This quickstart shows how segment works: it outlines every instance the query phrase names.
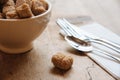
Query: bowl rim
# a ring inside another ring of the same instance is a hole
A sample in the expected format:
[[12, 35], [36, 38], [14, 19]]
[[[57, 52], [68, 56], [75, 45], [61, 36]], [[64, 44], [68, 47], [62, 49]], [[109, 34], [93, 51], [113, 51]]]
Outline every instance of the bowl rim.
[[31, 17], [31, 18], [18, 19], [0, 19], [0, 21], [23, 21], [35, 19], [39, 17], [41, 17], [47, 14], [51, 11], [52, 6], [50, 1], [46, 0], [47, 4], [48, 4], [48, 8], [47, 11], [46, 11], [43, 13], [39, 15]]

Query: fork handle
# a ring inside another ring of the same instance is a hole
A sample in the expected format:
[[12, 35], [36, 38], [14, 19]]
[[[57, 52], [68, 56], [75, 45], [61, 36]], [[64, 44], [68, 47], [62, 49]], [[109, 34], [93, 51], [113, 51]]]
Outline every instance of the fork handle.
[[100, 41], [110, 45], [119, 49], [120, 49], [120, 45], [117, 44], [108, 40], [104, 39], [97, 39], [97, 41]]
[[120, 46], [114, 43], [104, 39], [90, 39], [91, 42], [97, 43], [105, 46], [115, 51], [120, 54]]

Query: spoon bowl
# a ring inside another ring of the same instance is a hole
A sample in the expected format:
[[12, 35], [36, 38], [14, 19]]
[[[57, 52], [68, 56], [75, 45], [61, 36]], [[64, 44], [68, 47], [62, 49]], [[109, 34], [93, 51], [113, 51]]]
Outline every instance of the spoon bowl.
[[65, 40], [74, 48], [83, 52], [91, 52], [93, 50], [93, 46], [91, 46], [90, 42], [87, 42], [77, 38], [73, 36], [65, 36]]

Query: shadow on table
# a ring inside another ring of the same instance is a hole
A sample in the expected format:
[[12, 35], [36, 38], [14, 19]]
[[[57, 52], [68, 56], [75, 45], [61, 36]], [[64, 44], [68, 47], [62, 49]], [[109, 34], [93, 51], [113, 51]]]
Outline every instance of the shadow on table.
[[86, 53], [81, 51], [79, 51], [73, 48], [71, 48], [67, 49], [68, 52], [75, 55], [80, 56], [86, 56]]
[[55, 67], [54, 67], [52, 68], [51, 68], [50, 72], [55, 75], [60, 75], [58, 76], [67, 77], [68, 76], [69, 78], [69, 73], [70, 75], [73, 70], [71, 67], [69, 70], [62, 70]]

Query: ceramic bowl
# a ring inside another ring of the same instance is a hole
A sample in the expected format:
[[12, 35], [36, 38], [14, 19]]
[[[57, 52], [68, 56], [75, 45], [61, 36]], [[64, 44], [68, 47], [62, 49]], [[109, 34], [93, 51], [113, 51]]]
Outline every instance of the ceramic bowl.
[[23, 53], [32, 49], [33, 47], [33, 42], [44, 30], [47, 26], [48, 23], [50, 19], [51, 13], [51, 3], [49, 1], [45, 1], [48, 3], [48, 10], [45, 12], [37, 16], [31, 17], [33, 18], [19, 19], [0, 19], [0, 51], [10, 54], [16, 54]]

